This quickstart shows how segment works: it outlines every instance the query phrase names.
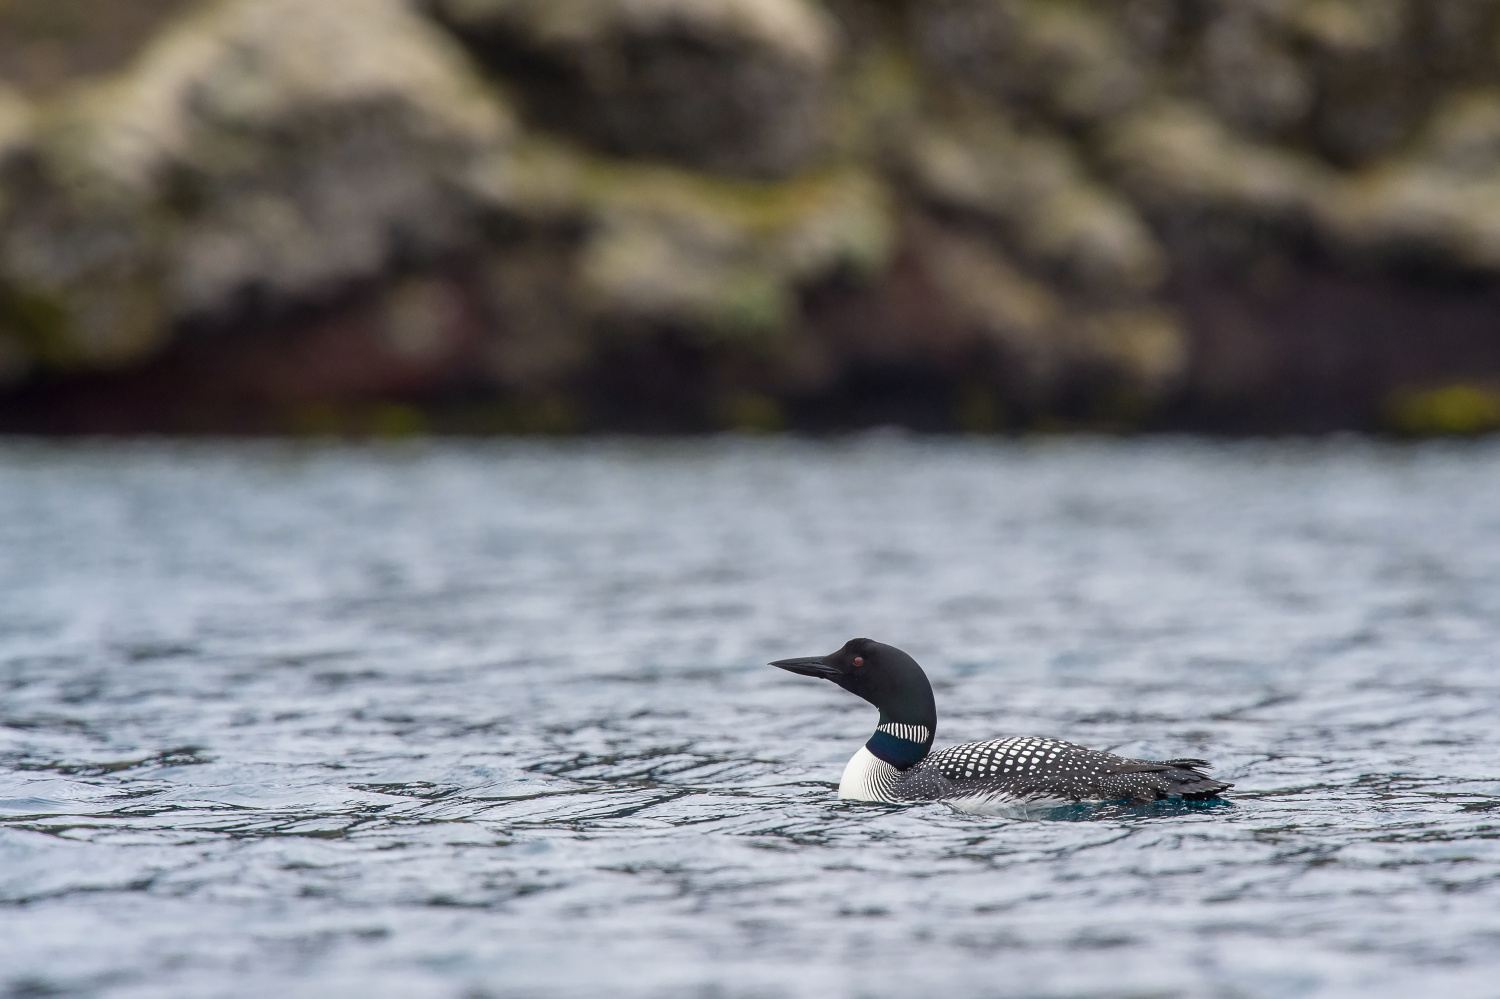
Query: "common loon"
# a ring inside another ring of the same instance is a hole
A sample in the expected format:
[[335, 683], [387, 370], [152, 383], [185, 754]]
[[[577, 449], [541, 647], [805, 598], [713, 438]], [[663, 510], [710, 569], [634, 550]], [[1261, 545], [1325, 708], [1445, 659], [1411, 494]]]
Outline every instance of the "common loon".
[[782, 660], [769, 664], [802, 675], [825, 678], [872, 703], [881, 712], [875, 732], [846, 765], [838, 790], [841, 799], [894, 803], [940, 801], [961, 812], [1027, 817], [1078, 803], [1116, 801], [1138, 804], [1169, 799], [1197, 801], [1215, 798], [1232, 786], [1201, 773], [1210, 764], [1196, 759], [1149, 761], [1131, 759], [1050, 738], [1020, 736], [963, 744], [930, 753], [936, 729], [936, 709], [931, 685], [921, 667], [905, 651], [864, 638], [854, 638], [832, 655]]

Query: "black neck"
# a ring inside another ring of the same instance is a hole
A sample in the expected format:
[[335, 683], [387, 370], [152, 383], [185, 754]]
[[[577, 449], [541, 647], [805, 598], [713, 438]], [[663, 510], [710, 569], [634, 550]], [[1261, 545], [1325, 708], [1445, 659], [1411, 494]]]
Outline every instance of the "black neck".
[[901, 771], [919, 763], [929, 752], [935, 735], [936, 719], [932, 716], [924, 722], [895, 722], [882, 710], [877, 729], [866, 743], [866, 747], [873, 755]]

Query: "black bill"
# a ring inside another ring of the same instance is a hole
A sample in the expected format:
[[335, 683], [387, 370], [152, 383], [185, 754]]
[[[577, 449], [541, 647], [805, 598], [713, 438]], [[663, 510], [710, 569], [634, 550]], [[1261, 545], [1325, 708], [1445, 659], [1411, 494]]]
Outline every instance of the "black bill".
[[797, 674], [830, 679], [841, 674], [840, 670], [826, 663], [823, 656], [808, 657], [788, 659], [772, 662], [768, 664]]

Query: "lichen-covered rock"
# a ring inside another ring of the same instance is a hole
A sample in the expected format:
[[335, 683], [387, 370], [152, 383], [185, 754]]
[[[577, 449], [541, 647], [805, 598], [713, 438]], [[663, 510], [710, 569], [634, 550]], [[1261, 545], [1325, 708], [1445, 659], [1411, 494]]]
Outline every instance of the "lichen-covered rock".
[[12, 155], [26, 146], [30, 139], [32, 119], [32, 107], [19, 92], [0, 83], [0, 164], [4, 164]]
[[1019, 132], [998, 116], [970, 114], [945, 127], [930, 126], [917, 133], [907, 147], [908, 168], [918, 192], [938, 205], [967, 212], [993, 221], [1024, 256], [1039, 265], [1062, 273], [1082, 292], [1107, 295], [1142, 293], [1156, 287], [1166, 274], [1166, 258], [1146, 225], [1130, 203], [1088, 176], [1069, 143], [1054, 134]]
[[[1303, 39], [1315, 44], [1326, 53], [1341, 55], [1371, 54], [1394, 51], [1408, 32], [1418, 4], [1408, 0], [1292, 0], [1285, 2], [1263, 5]], [[1450, 6], [1465, 6], [1463, 0]]]
[[1406, 160], [1456, 176], [1488, 177], [1500, 172], [1500, 87], [1490, 86], [1452, 93], [1439, 103], [1429, 119], [1424, 134]]
[[582, 286], [597, 315], [609, 320], [674, 326], [700, 336], [760, 339], [784, 333], [791, 322], [798, 287], [842, 271], [865, 275], [878, 269], [888, 255], [891, 235], [883, 192], [867, 177], [858, 174], [811, 178], [782, 190], [718, 188], [712, 182], [693, 184], [668, 174], [622, 177], [597, 203], [597, 225], [583, 251]]
[[1074, 355], [1082, 365], [1097, 365], [1117, 374], [1118, 379], [1148, 401], [1162, 398], [1181, 385], [1188, 364], [1189, 338], [1180, 319], [1171, 308], [1149, 304], [1089, 312], [1079, 317], [1075, 334]]
[[698, 199], [677, 197], [670, 187], [638, 190], [605, 210], [583, 253], [582, 286], [596, 315], [621, 323], [674, 327], [696, 335], [751, 336], [785, 329], [792, 306], [787, 287], [772, 270], [763, 266], [752, 234]]
[[1308, 64], [1316, 69], [1318, 97], [1312, 124], [1312, 141], [1319, 152], [1340, 163], [1354, 166], [1398, 149], [1419, 123], [1432, 89], [1428, 74], [1441, 68], [1427, 64], [1415, 23], [1421, 14], [1410, 0], [1303, 0], [1287, 13], [1288, 26], [1312, 51]]
[[1064, 295], [1032, 275], [989, 240], [938, 225], [918, 223], [912, 237], [927, 274], [950, 312], [961, 322], [998, 346], [1001, 354], [1023, 377], [1011, 379], [1010, 388], [1034, 402], [1045, 402], [1047, 395], [1079, 372], [1113, 382], [1145, 400], [1158, 399], [1177, 386], [1186, 369], [1189, 348], [1186, 333], [1169, 309], [1146, 302], [1099, 307]]
[[5, 323], [25, 349], [29, 361], [58, 369], [120, 365], [137, 359], [165, 343], [170, 334], [161, 254], [163, 227], [141, 203], [69, 196], [41, 172], [33, 155], [18, 156], [4, 173], [10, 196], [0, 226], [0, 296], [7, 302]]
[[819, 7], [804, 0], [436, 0], [435, 9], [491, 66], [521, 88], [537, 121], [590, 140], [611, 153], [669, 159], [715, 171], [762, 176], [783, 176], [807, 165], [823, 148], [830, 72], [838, 42], [832, 21]]
[[877, 179], [860, 170], [832, 170], [781, 182], [730, 179], [590, 155], [553, 142], [528, 142], [493, 180], [491, 193], [496, 205], [542, 227], [569, 218], [584, 231], [579, 252], [578, 287], [590, 315], [609, 324], [675, 328], [697, 338], [757, 341], [786, 332], [801, 288], [838, 275], [867, 279], [883, 268], [893, 249], [890, 197]]
[[1485, 89], [1453, 95], [1435, 114], [1424, 136], [1407, 155], [1368, 169], [1351, 179], [1322, 211], [1330, 230], [1347, 245], [1378, 255], [1405, 258], [1417, 256], [1442, 264], [1480, 271], [1500, 272], [1500, 89]]
[[989, 240], [929, 224], [915, 227], [912, 240], [928, 276], [957, 320], [995, 342], [1011, 362], [1020, 364], [1025, 373], [1024, 383], [1034, 387], [1050, 386], [1066, 357], [1060, 328], [1066, 314], [1065, 305], [1049, 286], [1024, 272]]
[[1315, 159], [1292, 150], [1254, 143], [1235, 135], [1205, 109], [1185, 102], [1161, 102], [1144, 108], [1114, 124], [1107, 134], [1105, 155], [1125, 187], [1141, 203], [1158, 212], [1215, 210], [1267, 222], [1299, 222], [1312, 218], [1335, 184], [1333, 171]]
[[252, 302], [262, 311], [315, 299], [356, 280], [373, 277], [399, 259], [433, 257], [463, 243], [475, 212], [469, 179], [489, 159], [503, 154], [514, 128], [507, 108], [476, 75], [458, 44], [396, 0], [228, 0], [204, 7], [155, 40], [126, 74], [66, 96], [39, 118], [25, 175], [11, 183], [26, 193], [12, 200], [0, 238], [0, 278], [29, 297], [53, 303], [59, 324], [44, 334], [58, 361], [109, 365], [135, 359], [165, 340], [175, 323], [196, 317], [236, 320]]
[[[1088, 393], [1142, 401], [1222, 398], [1215, 372], [1254, 367], [1270, 386], [1275, 350], [1311, 352], [1324, 327], [1367, 328], [1380, 311], [1338, 313], [1361, 295], [1423, 275], [1462, 274], [1464, 289], [1500, 284], [1500, 0], [295, 0], [205, 0], [116, 75], [31, 103], [0, 87], [0, 379], [151, 362], [222, 394], [270, 408], [488, 392], [553, 405], [636, 377], [677, 393], [734, 424], [776, 425], [780, 401], [846, 398], [869, 373], [965, 387], [1016, 415], [1090, 406]], [[1479, 306], [1452, 322], [1488, 329]], [[243, 365], [243, 377], [208, 377], [217, 365]]]
[[1317, 97], [1315, 80], [1309, 67], [1295, 57], [1292, 36], [1271, 18], [1266, 4], [1228, 3], [1205, 26], [1195, 69], [1201, 75], [1204, 95], [1219, 117], [1235, 128], [1256, 136], [1284, 133], [1306, 121]]
[[595, 345], [587, 303], [581, 301], [578, 245], [571, 233], [550, 231], [544, 226], [519, 243], [485, 255], [481, 275], [483, 302], [488, 314], [490, 335], [486, 339], [483, 362], [485, 379], [505, 389], [533, 393], [557, 390], [589, 366]]
[[[27, 313], [26, 303], [0, 278], [0, 386], [17, 381], [30, 370], [32, 362], [31, 352], [25, 341], [25, 334], [34, 323]], [[31, 137], [31, 107], [19, 93], [0, 84], [0, 178], [11, 168], [11, 158], [27, 150]], [[10, 193], [0, 186], [0, 217], [5, 213]]]
[[914, 6], [915, 27], [929, 64], [941, 73], [951, 74], [1003, 102], [1025, 105], [1070, 122], [1093, 122], [1119, 113], [1130, 107], [1146, 91], [1148, 74], [1119, 19], [1120, 3], [1075, 2], [1059, 3], [1054, 0], [931, 0]]
[[1358, 167], [1399, 152], [1423, 127], [1433, 105], [1462, 82], [1492, 82], [1496, 79], [1495, 40], [1500, 29], [1500, 3], [1490, 0], [1283, 0], [1262, 4], [1288, 43], [1300, 52], [1304, 75], [1313, 82], [1314, 104], [1304, 139], [1319, 153], [1344, 166]]
[[[1212, 233], [1222, 239], [1224, 229], [1203, 225], [1208, 218], [1233, 219], [1262, 234], [1280, 229], [1288, 241], [1313, 236], [1324, 246], [1346, 255], [1361, 255], [1372, 261], [1422, 259], [1431, 266], [1500, 273], [1500, 87], [1452, 93], [1443, 101], [1405, 153], [1356, 171], [1341, 171], [1305, 153], [1240, 138], [1201, 107], [1179, 102], [1153, 105], [1111, 127], [1106, 154], [1126, 190], [1156, 218], [1197, 239]], [[1179, 240], [1173, 248], [1180, 258], [1191, 255], [1193, 247]]]

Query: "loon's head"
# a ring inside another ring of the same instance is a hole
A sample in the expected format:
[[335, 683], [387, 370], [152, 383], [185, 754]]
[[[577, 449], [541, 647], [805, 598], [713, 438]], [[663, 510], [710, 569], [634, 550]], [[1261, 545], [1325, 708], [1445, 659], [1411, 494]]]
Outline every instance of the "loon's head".
[[924, 727], [925, 739], [919, 740], [930, 746], [936, 727], [936, 709], [931, 686], [920, 666], [907, 654], [899, 649], [865, 638], [854, 638], [833, 654], [777, 661], [769, 664], [795, 673], [828, 679], [876, 706], [880, 711], [880, 725], [892, 724]]

